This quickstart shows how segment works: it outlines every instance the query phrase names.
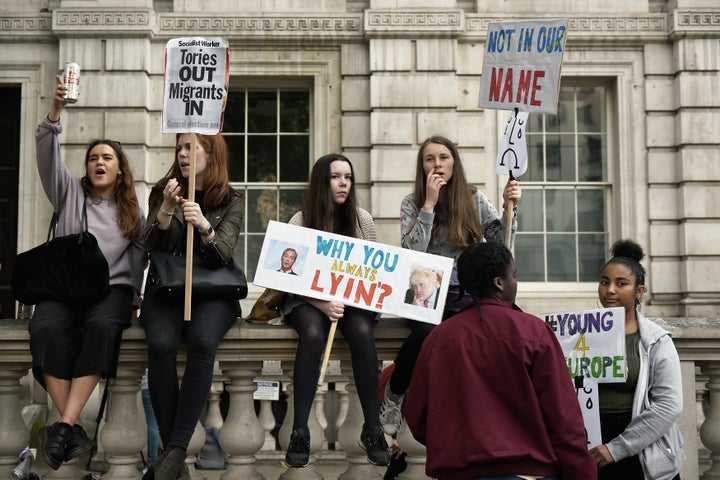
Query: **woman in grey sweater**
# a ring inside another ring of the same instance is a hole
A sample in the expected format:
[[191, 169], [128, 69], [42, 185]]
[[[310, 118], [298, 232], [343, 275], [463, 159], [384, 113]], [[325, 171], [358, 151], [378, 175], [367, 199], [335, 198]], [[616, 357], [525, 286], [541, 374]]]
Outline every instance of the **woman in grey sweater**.
[[598, 288], [599, 301], [605, 308], [624, 307], [625, 317], [627, 378], [625, 383], [607, 383], [599, 385], [599, 404], [603, 445], [592, 448], [591, 452], [599, 468], [599, 480], [679, 480], [679, 472], [685, 457], [682, 438], [676, 421], [682, 410], [682, 392], [680, 362], [669, 332], [639, 314], [640, 300], [645, 292], [645, 270], [640, 263], [644, 255], [642, 248], [632, 240], [620, 240], [612, 246], [613, 256], [603, 268]]
[[100, 248], [108, 263], [110, 279], [110, 294], [89, 305], [79, 305], [46, 299], [37, 304], [29, 327], [34, 376], [48, 392], [60, 415], [59, 421], [40, 430], [40, 451], [49, 466], [57, 470], [62, 463], [78, 456], [92, 447], [86, 433], [78, 422], [81, 411], [101, 378], [114, 376], [122, 331], [130, 326], [133, 309], [139, 307], [139, 296], [145, 263], [141, 234], [145, 224], [145, 216], [139, 207], [129, 162], [118, 142], [107, 140], [96, 140], [89, 145], [85, 157], [85, 174], [80, 180], [72, 175], [61, 157], [58, 137], [62, 131], [60, 123], [65, 89], [58, 75], [51, 110], [36, 130], [37, 167], [45, 193], [59, 216], [57, 236], [80, 233], [83, 208], [87, 213], [88, 231], [96, 237]]

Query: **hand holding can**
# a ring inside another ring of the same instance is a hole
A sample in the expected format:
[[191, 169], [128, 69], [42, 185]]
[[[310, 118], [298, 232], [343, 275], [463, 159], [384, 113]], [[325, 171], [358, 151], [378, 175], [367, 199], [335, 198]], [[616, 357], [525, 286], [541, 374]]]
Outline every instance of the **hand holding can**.
[[66, 87], [66, 91], [64, 97], [64, 104], [72, 104], [77, 102], [79, 97], [80, 75], [80, 68], [77, 63], [69, 62], [65, 64], [63, 75], [63, 83]]

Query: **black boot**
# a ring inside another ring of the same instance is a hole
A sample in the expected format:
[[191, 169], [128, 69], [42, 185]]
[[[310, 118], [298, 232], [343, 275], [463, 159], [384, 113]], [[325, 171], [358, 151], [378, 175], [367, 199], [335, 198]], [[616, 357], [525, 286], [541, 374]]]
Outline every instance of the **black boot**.
[[285, 461], [289, 466], [298, 468], [307, 466], [309, 462], [310, 438], [307, 428], [300, 427], [292, 431]]
[[45, 461], [52, 469], [57, 470], [64, 461], [66, 446], [72, 435], [72, 426], [63, 422], [58, 422], [52, 425], [45, 426], [40, 429], [40, 446], [41, 452]]
[[92, 449], [93, 443], [89, 438], [83, 427], [79, 423], [72, 426], [72, 434], [66, 445], [65, 454], [65, 460], [66, 462], [81, 455], [86, 452]]
[[390, 452], [384, 434], [382, 427], [378, 426], [374, 427], [366, 427], [364, 426], [362, 430], [360, 441], [360, 445], [366, 452], [369, 462], [375, 465], [386, 466], [390, 464]]
[[143, 476], [141, 480], [175, 480], [180, 475], [181, 471], [185, 465], [185, 461], [187, 454], [185, 450], [179, 447], [174, 446], [170, 446], [156, 459]]

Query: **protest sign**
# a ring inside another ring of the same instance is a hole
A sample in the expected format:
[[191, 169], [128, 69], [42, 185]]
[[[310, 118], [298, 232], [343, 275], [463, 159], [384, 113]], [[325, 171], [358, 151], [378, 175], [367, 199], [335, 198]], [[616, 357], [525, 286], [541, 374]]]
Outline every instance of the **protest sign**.
[[161, 133], [195, 133], [213, 135], [221, 131], [229, 81], [229, 50], [227, 41], [223, 38], [217, 37], [203, 38], [197, 37], [171, 39], [167, 42], [165, 60], [165, 77]]
[[[270, 221], [266, 232], [253, 284], [323, 300], [335, 301], [367, 310], [395, 315], [434, 324], [440, 324], [452, 269], [453, 259], [449, 258], [278, 222]], [[282, 255], [288, 248], [297, 252], [291, 275], [282, 271]], [[411, 283], [416, 285], [415, 289], [411, 288]]]
[[540, 316], [554, 331], [562, 347], [567, 362], [569, 373], [573, 378], [578, 377], [591, 378], [600, 383], [623, 383], [626, 377], [625, 335], [624, 308], [616, 307], [544, 314]]
[[567, 33], [567, 19], [541, 19], [535, 20], [491, 22], [489, 26], [482, 71], [482, 77], [479, 100], [480, 107], [504, 110], [512, 110], [517, 108], [521, 111], [556, 114], [561, 68]]
[[529, 114], [526, 112], [513, 111], [510, 115], [506, 124], [506, 128], [501, 135], [499, 142], [496, 166], [496, 173], [500, 175], [506, 175], [516, 178], [526, 172], [527, 168], [527, 147], [525, 131]]
[[587, 441], [587, 448], [589, 449], [602, 444], [602, 439], [599, 412], [598, 385], [596, 381], [589, 379], [584, 379], [581, 385], [576, 385], [576, 393], [583, 417]]
[[544, 314], [540, 316], [555, 332], [564, 353], [570, 376], [574, 379], [578, 401], [582, 411], [589, 449], [602, 443], [599, 415], [598, 392], [598, 383], [620, 383], [626, 381], [625, 316], [623, 307], [616, 307]]

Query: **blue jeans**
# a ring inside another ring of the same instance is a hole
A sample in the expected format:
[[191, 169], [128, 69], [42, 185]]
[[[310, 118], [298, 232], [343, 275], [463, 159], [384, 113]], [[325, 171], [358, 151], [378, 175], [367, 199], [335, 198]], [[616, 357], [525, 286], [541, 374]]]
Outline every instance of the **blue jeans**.
[[152, 406], [149, 390], [145, 389], [141, 389], [141, 394], [147, 427], [147, 464], [150, 465], [155, 461], [159, 448], [159, 430]]

